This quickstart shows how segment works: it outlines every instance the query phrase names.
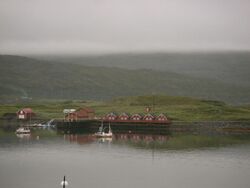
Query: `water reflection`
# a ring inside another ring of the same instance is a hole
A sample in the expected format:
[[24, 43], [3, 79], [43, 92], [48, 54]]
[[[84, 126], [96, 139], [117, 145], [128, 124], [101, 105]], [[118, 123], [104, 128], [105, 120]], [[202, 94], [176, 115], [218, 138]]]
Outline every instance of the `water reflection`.
[[161, 134], [155, 134], [129, 133], [117, 133], [113, 134], [112, 138], [97, 138], [94, 134], [90, 132], [82, 134], [83, 133], [75, 134], [67, 134], [59, 132], [55, 130], [47, 129], [32, 129], [31, 134], [22, 134], [16, 135], [13, 130], [4, 130], [0, 129], [0, 143], [9, 142], [17, 142], [22, 140], [26, 142], [41, 142], [46, 140], [53, 142], [53, 139], [62, 140], [72, 144], [78, 144], [80, 145], [96, 143], [108, 143], [114, 145], [123, 145], [129, 147], [144, 149], [165, 150], [176, 150], [195, 149], [199, 149], [215, 147], [224, 147], [233, 145], [250, 144], [250, 136], [245, 134], [241, 135], [214, 135], [199, 134], [183, 133]]
[[114, 145], [125, 145], [129, 147], [139, 148], [144, 149], [169, 150], [176, 150], [195, 149], [199, 149], [213, 147], [224, 147], [233, 145], [246, 144], [250, 144], [250, 137], [247, 135], [201, 135], [183, 134], [185, 133], [179, 134], [164, 135], [148, 134], [139, 134], [124, 133], [120, 134], [114, 134], [112, 138], [98, 138], [91, 134], [83, 134], [85, 135], [77, 134], [65, 134], [63, 138], [71, 143], [76, 143], [81, 145], [84, 144], [88, 144], [96, 142], [102, 143], [106, 143], [108, 142]]
[[[63, 175], [67, 175], [71, 187], [81, 187], [96, 188], [105, 186], [111, 188], [115, 188], [136, 187], [141, 188], [164, 187], [175, 187], [182, 188], [186, 187], [199, 188], [201, 187], [206, 188], [217, 187], [224, 188], [249, 187], [250, 182], [249, 178], [250, 170], [250, 139], [249, 135], [232, 136], [233, 135], [210, 135], [178, 134], [174, 133], [170, 134], [148, 134], [126, 133], [115, 133], [112, 138], [107, 139], [95, 138], [91, 132], [87, 133], [66, 134], [52, 130], [32, 129], [30, 137], [27, 139], [24, 137], [17, 137], [14, 130], [0, 130], [0, 187], [38, 188], [49, 187], [60, 187], [59, 183]], [[212, 147], [216, 147], [216, 149], [209, 149]]]
[[31, 134], [16, 134], [17, 137], [21, 139], [28, 140], [31, 138]]
[[170, 137], [169, 135], [163, 135], [147, 134], [115, 134], [114, 137], [116, 141], [126, 141], [126, 142], [130, 141], [136, 143], [143, 142], [147, 143], [156, 142], [162, 143], [168, 141]]

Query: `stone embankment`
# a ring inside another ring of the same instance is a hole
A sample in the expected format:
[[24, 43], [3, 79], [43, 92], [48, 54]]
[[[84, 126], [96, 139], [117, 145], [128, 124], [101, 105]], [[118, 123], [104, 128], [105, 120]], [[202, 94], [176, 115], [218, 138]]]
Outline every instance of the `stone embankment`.
[[171, 132], [172, 131], [189, 132], [195, 132], [200, 133], [204, 132], [209, 133], [209, 132], [213, 133], [214, 132], [226, 134], [224, 133], [250, 133], [250, 121], [207, 121], [191, 122], [177, 121], [173, 121], [170, 127]]

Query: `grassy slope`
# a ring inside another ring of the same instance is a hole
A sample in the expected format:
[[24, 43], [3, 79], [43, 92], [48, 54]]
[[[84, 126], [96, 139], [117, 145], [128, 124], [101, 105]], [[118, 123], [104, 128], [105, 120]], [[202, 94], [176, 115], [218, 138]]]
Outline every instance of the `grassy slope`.
[[249, 103], [250, 99], [250, 90], [245, 87], [238, 86], [222, 83], [207, 79], [199, 79], [192, 77], [170, 72], [166, 72], [147, 70], [128, 70], [117, 68], [91, 67], [75, 64], [54, 63], [15, 56], [0, 56], [0, 64], [1, 68], [0, 81], [0, 95], [2, 99], [5, 96], [15, 98], [13, 97], [27, 96], [35, 98], [70, 99], [109, 99], [113, 97], [152, 94], [152, 93], [182, 96], [189, 96], [198, 97], [216, 100], [220, 100], [235, 104], [244, 103]]
[[153, 96], [148, 96], [126, 97], [117, 98], [113, 100], [107, 102], [89, 101], [40, 101], [27, 104], [5, 105], [0, 105], [0, 116], [6, 112], [15, 112], [19, 109], [25, 107], [31, 107], [40, 117], [49, 119], [50, 118], [62, 118], [63, 114], [62, 112], [64, 108], [77, 108], [87, 106], [91, 107], [95, 110], [97, 115], [101, 116], [109, 112], [114, 111], [118, 113], [124, 112], [133, 113], [145, 113], [145, 107], [150, 106], [154, 103], [154, 108], [153, 112], [156, 114], [162, 113], [166, 113], [172, 120], [193, 121], [214, 121], [218, 120], [243, 121], [250, 121], [250, 107], [248, 106], [237, 107], [229, 106], [224, 103], [215, 101], [210, 101], [200, 100], [192, 98], [182, 97], [177, 97], [158, 95]]

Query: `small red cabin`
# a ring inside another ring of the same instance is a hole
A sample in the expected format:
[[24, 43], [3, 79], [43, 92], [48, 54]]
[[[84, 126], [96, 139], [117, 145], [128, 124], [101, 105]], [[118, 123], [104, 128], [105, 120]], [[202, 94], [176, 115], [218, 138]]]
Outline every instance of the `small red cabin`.
[[142, 120], [142, 115], [138, 114], [133, 114], [130, 119], [134, 121], [137, 121]]
[[168, 119], [166, 115], [162, 114], [160, 114], [156, 119], [156, 120], [161, 121], [168, 121]]
[[20, 110], [17, 112], [17, 118], [20, 119], [25, 120], [30, 119], [35, 116], [35, 114], [32, 110], [31, 108], [24, 108]]
[[121, 113], [123, 114], [119, 115], [118, 119], [122, 121], [126, 121], [129, 120], [130, 116], [126, 113]]
[[65, 120], [72, 121], [82, 120], [89, 119], [94, 119], [95, 113], [95, 111], [93, 109], [89, 108], [80, 108], [75, 111], [69, 111], [69, 112], [65, 114]]
[[154, 120], [155, 118], [155, 116], [149, 113], [150, 114], [146, 114], [143, 118], [143, 120], [150, 121]]
[[108, 114], [104, 117], [104, 120], [109, 121], [113, 121], [117, 119], [119, 117], [113, 112], [112, 112]]

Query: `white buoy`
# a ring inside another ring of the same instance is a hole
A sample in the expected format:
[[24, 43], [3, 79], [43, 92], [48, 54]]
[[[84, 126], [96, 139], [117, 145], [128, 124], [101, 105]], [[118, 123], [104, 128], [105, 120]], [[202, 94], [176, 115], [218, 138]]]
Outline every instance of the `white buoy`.
[[62, 182], [61, 181], [61, 186], [64, 188], [67, 186], [68, 186], [68, 182], [66, 180], [65, 175], [64, 178]]

